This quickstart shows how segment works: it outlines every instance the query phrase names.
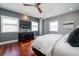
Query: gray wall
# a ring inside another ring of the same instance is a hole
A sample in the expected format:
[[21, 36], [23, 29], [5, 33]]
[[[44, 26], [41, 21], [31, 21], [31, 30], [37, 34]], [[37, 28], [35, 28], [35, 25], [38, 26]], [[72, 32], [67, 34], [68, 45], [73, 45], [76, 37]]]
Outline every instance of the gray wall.
[[[78, 24], [79, 26], [79, 11], [75, 11], [75, 12], [65, 14], [54, 17], [48, 18], [50, 19], [45, 19], [44, 22], [44, 30], [43, 28], [44, 34], [54, 33], [65, 34], [70, 32], [77, 27]], [[50, 32], [49, 29], [49, 22], [54, 21], [54, 20], [58, 20], [59, 22], [58, 28], [59, 27], [58, 29], [60, 30], [57, 32], [52, 32], [54, 31]], [[63, 28], [63, 22], [68, 20], [73, 20], [74, 22], [74, 28], [72, 29], [67, 28]]]
[[[17, 40], [18, 38], [18, 33], [1, 33], [1, 17], [0, 20], [0, 42], [9, 41], [13, 40]], [[21, 14], [7, 10], [0, 8], [0, 16], [2, 15], [14, 17], [21, 19], [19, 18], [23, 15]], [[38, 19], [31, 17], [29, 17], [28, 20], [31, 20], [38, 21]], [[35, 35], [39, 34], [37, 33], [39, 32], [35, 32]], [[21, 30], [22, 30], [22, 29], [21, 28]]]

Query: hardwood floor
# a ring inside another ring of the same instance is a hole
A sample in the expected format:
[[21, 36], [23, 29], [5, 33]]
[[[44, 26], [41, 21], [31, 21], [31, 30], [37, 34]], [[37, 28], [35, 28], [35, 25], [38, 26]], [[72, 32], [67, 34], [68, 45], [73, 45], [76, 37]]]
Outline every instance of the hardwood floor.
[[21, 42], [20, 43], [18, 42], [13, 43], [0, 46], [0, 56], [37, 56], [37, 54], [35, 54], [35, 53], [32, 49], [31, 43], [32, 45], [33, 40], [27, 40], [29, 41]]

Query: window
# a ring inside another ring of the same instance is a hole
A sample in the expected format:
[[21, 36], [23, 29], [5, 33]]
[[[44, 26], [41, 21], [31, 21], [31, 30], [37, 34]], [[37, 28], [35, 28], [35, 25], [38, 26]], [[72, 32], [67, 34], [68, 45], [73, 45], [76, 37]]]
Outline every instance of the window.
[[32, 30], [33, 31], [38, 31], [38, 22], [32, 21], [32, 26], [31, 24]]
[[58, 31], [58, 21], [52, 21], [54, 22], [50, 22], [49, 25], [49, 31]]
[[2, 34], [4, 32], [18, 32], [19, 30], [19, 20], [20, 19], [11, 17], [5, 16], [1, 16], [1, 30]]

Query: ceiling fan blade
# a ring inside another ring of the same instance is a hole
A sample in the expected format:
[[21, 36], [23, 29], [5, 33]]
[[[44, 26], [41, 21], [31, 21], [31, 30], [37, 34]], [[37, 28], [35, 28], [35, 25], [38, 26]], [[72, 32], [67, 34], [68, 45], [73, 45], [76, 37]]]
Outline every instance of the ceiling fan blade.
[[33, 6], [35, 5], [26, 4], [22, 4], [25, 6]]
[[38, 6], [37, 8], [40, 13], [42, 13], [42, 11]]
[[37, 3], [37, 5], [43, 4], [41, 3]]

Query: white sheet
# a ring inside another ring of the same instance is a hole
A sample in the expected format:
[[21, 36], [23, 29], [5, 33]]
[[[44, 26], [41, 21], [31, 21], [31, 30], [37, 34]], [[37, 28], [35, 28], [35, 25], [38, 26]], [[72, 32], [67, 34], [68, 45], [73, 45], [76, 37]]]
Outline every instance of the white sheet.
[[45, 55], [51, 55], [51, 51], [54, 46], [54, 45], [57, 41], [58, 40], [64, 35], [58, 34], [48, 34], [46, 35], [41, 36], [37, 38], [36, 38], [32, 44], [32, 47], [36, 48], [38, 50], [44, 54]]

